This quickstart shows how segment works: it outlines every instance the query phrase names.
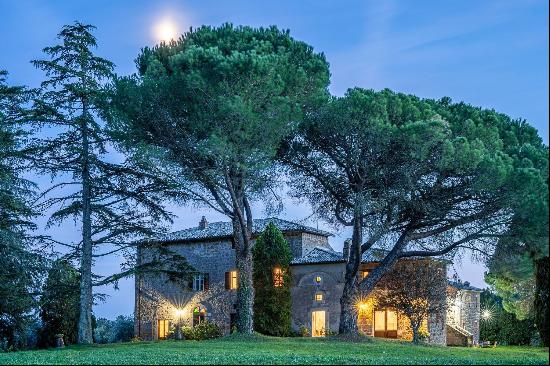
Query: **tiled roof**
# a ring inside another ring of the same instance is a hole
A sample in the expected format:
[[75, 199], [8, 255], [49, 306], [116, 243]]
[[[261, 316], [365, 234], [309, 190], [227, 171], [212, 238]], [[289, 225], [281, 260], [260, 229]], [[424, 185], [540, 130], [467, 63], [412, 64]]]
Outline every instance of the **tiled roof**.
[[450, 280], [449, 279], [448, 284], [451, 286], [461, 290], [465, 290], [482, 292], [483, 290], [479, 288], [469, 285], [471, 284], [467, 281], [464, 282], [458, 281], [459, 282]]
[[[162, 236], [157, 239], [158, 242], [169, 242], [188, 241], [203, 240], [227, 237], [232, 236], [233, 230], [231, 222], [214, 222], [208, 223], [207, 227], [203, 229], [196, 227], [186, 229], [170, 233]], [[276, 225], [283, 232], [295, 231], [304, 232], [325, 236], [331, 236], [332, 234], [328, 232], [293, 222], [277, 218], [267, 218], [263, 219], [255, 219], [253, 234], [255, 235], [261, 233], [270, 222]]]
[[[331, 263], [344, 262], [342, 253], [323, 247], [316, 247], [304, 256], [294, 259], [290, 264], [304, 264], [327, 263]], [[374, 248], [363, 254], [362, 259], [362, 263], [374, 262], [378, 262], [382, 260], [387, 252], [387, 251], [380, 249]]]
[[293, 259], [290, 263], [294, 265], [299, 264], [331, 263], [344, 262], [343, 258], [342, 253], [334, 251], [330, 249], [322, 247], [316, 247], [304, 256], [297, 258]]
[[362, 254], [362, 263], [374, 262], [378, 262], [382, 261], [389, 251], [383, 249], [377, 248], [372, 248]]

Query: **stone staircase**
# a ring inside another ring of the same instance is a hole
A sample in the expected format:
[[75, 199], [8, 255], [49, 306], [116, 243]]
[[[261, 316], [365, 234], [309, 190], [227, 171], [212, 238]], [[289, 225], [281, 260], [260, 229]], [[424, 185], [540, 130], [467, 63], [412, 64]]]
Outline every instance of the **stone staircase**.
[[473, 342], [473, 334], [465, 329], [456, 324], [448, 323], [446, 325], [447, 341], [447, 345], [452, 346], [471, 346]]

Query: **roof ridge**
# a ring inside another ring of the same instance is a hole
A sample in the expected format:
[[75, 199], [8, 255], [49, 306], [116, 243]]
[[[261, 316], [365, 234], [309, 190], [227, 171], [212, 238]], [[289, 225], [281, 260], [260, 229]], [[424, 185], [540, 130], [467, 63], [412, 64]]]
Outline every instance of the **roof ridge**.
[[320, 249], [326, 252], [337, 254], [341, 253], [339, 252], [338, 252], [331, 248], [328, 248], [320, 246], [316, 246], [312, 249], [314, 250], [315, 249]]

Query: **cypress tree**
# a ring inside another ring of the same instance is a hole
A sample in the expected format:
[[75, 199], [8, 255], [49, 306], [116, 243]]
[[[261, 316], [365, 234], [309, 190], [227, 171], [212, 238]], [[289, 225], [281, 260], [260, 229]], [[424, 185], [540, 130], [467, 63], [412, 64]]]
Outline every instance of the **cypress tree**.
[[254, 245], [253, 254], [254, 265], [253, 278], [255, 291], [254, 312], [254, 318], [255, 330], [263, 334], [275, 336], [288, 336], [291, 331], [291, 296], [290, 289], [291, 281], [289, 265], [292, 257], [289, 244], [284, 238], [282, 232], [270, 222]]

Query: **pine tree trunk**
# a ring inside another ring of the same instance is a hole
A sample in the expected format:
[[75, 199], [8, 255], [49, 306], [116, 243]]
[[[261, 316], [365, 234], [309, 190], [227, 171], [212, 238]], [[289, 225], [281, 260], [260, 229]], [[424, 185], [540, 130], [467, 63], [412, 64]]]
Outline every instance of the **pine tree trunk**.
[[362, 201], [358, 199], [354, 212], [354, 221], [352, 239], [352, 245], [350, 249], [350, 254], [347, 260], [344, 287], [342, 295], [340, 300], [341, 308], [339, 330], [340, 334], [354, 335], [358, 334], [357, 317], [357, 298], [358, 288], [357, 275], [361, 261], [362, 255], [361, 251], [362, 235]]
[[80, 274], [81, 274], [80, 287], [80, 312], [78, 326], [78, 344], [89, 344], [93, 343], [92, 332], [92, 324], [91, 319], [93, 298], [92, 289], [92, 246], [91, 223], [91, 188], [89, 160], [89, 147], [88, 132], [86, 120], [87, 115], [86, 106], [83, 107], [82, 138], [83, 142], [82, 149], [82, 236], [82, 250]]
[[250, 234], [246, 228], [246, 223], [240, 222], [239, 217], [234, 217], [233, 222], [234, 238], [236, 241], [236, 264], [238, 272], [238, 282], [236, 310], [236, 325], [238, 333], [248, 334], [252, 334], [253, 330], [253, 306], [254, 300], [253, 275], [253, 263], [251, 250], [250, 246], [251, 242]]
[[341, 308], [340, 321], [339, 330], [339, 334], [352, 335], [358, 334], [357, 317], [358, 319], [357, 307], [355, 297], [353, 294], [348, 293], [344, 292], [340, 300]]

